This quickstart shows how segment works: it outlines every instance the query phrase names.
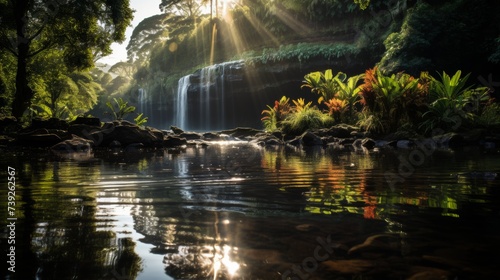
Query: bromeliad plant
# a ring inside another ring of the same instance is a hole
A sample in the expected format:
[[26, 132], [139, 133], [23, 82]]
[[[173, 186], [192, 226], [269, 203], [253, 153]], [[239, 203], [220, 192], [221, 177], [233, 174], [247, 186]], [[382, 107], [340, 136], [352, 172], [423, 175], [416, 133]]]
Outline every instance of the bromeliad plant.
[[384, 134], [397, 131], [402, 125], [415, 121], [415, 117], [409, 114], [413, 106], [423, 102], [427, 93], [426, 79], [419, 80], [410, 75], [403, 73], [394, 74], [389, 76], [384, 74], [376, 68], [366, 70], [364, 84], [360, 92], [361, 98], [361, 102], [364, 106], [363, 113], [359, 115], [358, 125], [371, 132]]
[[287, 117], [291, 110], [290, 103], [289, 105], [290, 98], [286, 97], [287, 96], [283, 96], [279, 101], [275, 101], [274, 107], [267, 105], [268, 110], [263, 110], [261, 114], [265, 115], [260, 119], [263, 123], [264, 127], [267, 131], [274, 131], [278, 129], [281, 125], [282, 121]]

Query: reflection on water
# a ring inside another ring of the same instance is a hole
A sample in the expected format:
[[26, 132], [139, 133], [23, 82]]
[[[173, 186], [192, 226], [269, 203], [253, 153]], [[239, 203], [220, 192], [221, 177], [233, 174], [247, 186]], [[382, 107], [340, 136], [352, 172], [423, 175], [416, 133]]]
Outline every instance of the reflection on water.
[[[15, 167], [17, 172], [16, 274], [9, 275], [11, 279], [287, 279], [400, 279], [412, 276], [475, 278], [496, 275], [496, 263], [489, 256], [499, 249], [500, 196], [499, 192], [500, 154], [496, 152], [485, 153], [477, 149], [461, 151], [437, 150], [401, 182], [392, 187], [387, 183], [387, 172], [398, 172], [401, 158], [410, 151], [394, 151], [354, 152], [329, 148], [325, 149], [297, 150], [286, 148], [261, 148], [246, 143], [228, 142], [213, 144], [207, 147], [190, 147], [180, 154], [167, 151], [105, 152], [65, 158], [46, 152], [23, 151], [9, 152], [1, 159], [2, 165]], [[1, 192], [0, 199], [7, 202], [7, 192]], [[8, 215], [3, 211], [0, 218], [5, 221]]]

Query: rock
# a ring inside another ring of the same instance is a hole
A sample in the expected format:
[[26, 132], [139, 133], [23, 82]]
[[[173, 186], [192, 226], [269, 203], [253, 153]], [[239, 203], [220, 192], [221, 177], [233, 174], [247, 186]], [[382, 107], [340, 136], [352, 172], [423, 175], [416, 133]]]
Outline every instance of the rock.
[[300, 136], [300, 141], [303, 146], [314, 146], [323, 145], [323, 142], [321, 138], [312, 132], [307, 131]]
[[203, 134], [202, 135], [202, 139], [209, 141], [218, 141], [222, 140], [219, 134], [217, 134], [212, 132], [208, 132]]
[[298, 147], [299, 146], [301, 145], [301, 137], [299, 136], [296, 137], [290, 140], [286, 141], [286, 144]]
[[140, 143], [131, 143], [133, 144], [129, 144], [125, 149], [124, 148], [125, 152], [135, 152], [140, 150], [144, 148], [145, 148], [144, 144]]
[[400, 140], [396, 142], [396, 147], [402, 149], [409, 149], [413, 147], [414, 145], [413, 141], [407, 140]]
[[83, 138], [94, 141], [95, 143], [95, 139], [92, 139], [92, 138], [91, 134], [95, 132], [101, 131], [100, 127], [98, 127], [86, 124], [73, 124], [69, 126], [68, 131], [69, 133], [77, 136]]
[[399, 239], [395, 236], [387, 234], [379, 234], [368, 237], [362, 244], [354, 245], [348, 252], [349, 255], [356, 254], [369, 251], [381, 251], [385, 252], [390, 251], [399, 251], [399, 248], [395, 245], [398, 244]]
[[51, 149], [52, 150], [60, 152], [73, 153], [82, 152], [86, 152], [90, 150], [91, 150], [91, 146], [93, 145], [93, 141], [82, 138], [72, 134], [72, 138], [61, 142], [52, 146]]
[[184, 138], [187, 140], [198, 140], [202, 139], [203, 136], [201, 134], [192, 132], [183, 132], [179, 134], [179, 137]]
[[170, 126], [170, 128], [173, 132], [175, 134], [179, 135], [185, 132], [181, 129], [175, 126]]
[[441, 135], [433, 136], [432, 139], [437, 145], [438, 147], [442, 147], [457, 148], [463, 146], [464, 142], [464, 138], [460, 134], [454, 133], [448, 133]]
[[369, 138], [366, 138], [361, 141], [361, 146], [366, 148], [369, 149], [373, 149], [375, 147], [376, 143], [373, 139]]
[[230, 136], [238, 138], [253, 137], [259, 133], [261, 133], [264, 131], [252, 128], [242, 127], [236, 127], [238, 128], [227, 130], [221, 131], [221, 133], [230, 135]]
[[110, 148], [119, 148], [123, 145], [117, 140], [113, 140], [115, 141], [112, 141], [109, 145]]
[[337, 124], [339, 125], [332, 126], [332, 127], [328, 129], [328, 136], [332, 136], [338, 138], [349, 138], [353, 132], [357, 132], [358, 128], [356, 128], [356, 127], [344, 124]]
[[78, 117], [70, 124], [73, 125], [84, 125], [96, 127], [101, 127], [101, 123], [99, 118], [93, 117]]
[[344, 274], [357, 274], [365, 272], [375, 267], [376, 265], [375, 261], [363, 260], [328, 260], [321, 263], [324, 268], [331, 271], [335, 271]]
[[165, 136], [164, 140], [163, 141], [163, 147], [168, 147], [166, 148], [172, 147], [176, 147], [184, 145], [187, 145], [187, 140], [184, 138], [183, 138], [176, 136]]
[[141, 143], [148, 147], [159, 146], [163, 143], [163, 134], [161, 131], [157, 130], [152, 131], [151, 129], [143, 128], [126, 121], [116, 121], [111, 124], [107, 123], [104, 125], [102, 130], [93, 132], [91, 134], [92, 138], [97, 146], [109, 146], [110, 143], [115, 140], [119, 141], [124, 146], [126, 146], [135, 143]]

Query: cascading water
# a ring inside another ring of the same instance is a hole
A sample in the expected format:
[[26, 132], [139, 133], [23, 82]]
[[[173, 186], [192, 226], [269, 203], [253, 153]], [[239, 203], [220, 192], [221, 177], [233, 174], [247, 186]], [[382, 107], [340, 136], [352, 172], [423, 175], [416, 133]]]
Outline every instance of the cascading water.
[[241, 69], [242, 61], [233, 61], [212, 65], [201, 69], [193, 74], [183, 77], [179, 80], [177, 89], [175, 109], [174, 125], [186, 130], [209, 131], [224, 129], [228, 128], [226, 126], [233, 116], [228, 116], [226, 106], [231, 103], [227, 102], [226, 84], [231, 82], [229, 77], [233, 74], [234, 69]]
[[186, 126], [186, 120], [188, 115], [187, 92], [190, 85], [190, 76], [192, 75], [188, 75], [181, 78], [178, 83], [177, 92], [176, 103], [175, 122], [177, 126], [183, 129], [187, 129]]
[[153, 109], [153, 103], [146, 89], [140, 88], [138, 90], [138, 95], [139, 111], [137, 111], [138, 114], [143, 113], [143, 117], [148, 117], [150, 122], [152, 121]]

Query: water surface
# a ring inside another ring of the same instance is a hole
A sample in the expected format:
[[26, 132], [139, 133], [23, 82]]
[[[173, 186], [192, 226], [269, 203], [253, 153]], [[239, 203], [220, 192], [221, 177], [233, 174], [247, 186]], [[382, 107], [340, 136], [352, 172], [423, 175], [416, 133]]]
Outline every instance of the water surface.
[[[500, 152], [470, 148], [457, 151], [437, 150], [419, 159], [413, 150], [356, 151], [330, 148], [302, 150], [286, 148], [263, 148], [243, 142], [220, 142], [206, 146], [189, 147], [184, 151], [101, 151], [69, 158], [44, 151], [5, 151], [0, 163], [16, 168], [17, 185], [16, 270], [8, 279], [326, 279], [404, 279], [414, 276], [441, 279], [494, 279], [499, 271], [498, 264], [500, 217]], [[1, 191], [0, 201], [7, 201], [7, 191]], [[1, 220], [6, 221], [7, 213], [3, 210]], [[6, 240], [7, 232], [4, 228], [2, 237]]]

